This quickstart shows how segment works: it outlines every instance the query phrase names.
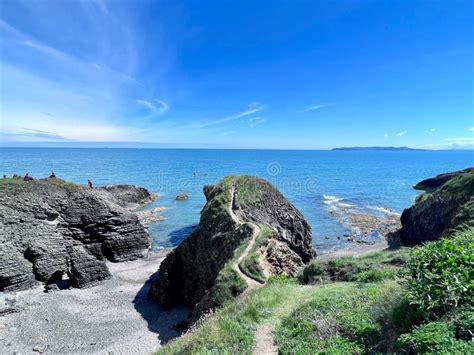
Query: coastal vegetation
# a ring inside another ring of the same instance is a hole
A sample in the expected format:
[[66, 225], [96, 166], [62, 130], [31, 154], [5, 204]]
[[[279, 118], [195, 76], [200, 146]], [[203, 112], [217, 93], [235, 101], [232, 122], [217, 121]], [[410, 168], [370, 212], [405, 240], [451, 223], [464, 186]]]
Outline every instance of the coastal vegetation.
[[[474, 329], [473, 295], [474, 245], [474, 229], [470, 228], [455, 233], [445, 239], [408, 250], [384, 251], [361, 257], [346, 258], [311, 263], [296, 278], [280, 277], [271, 277], [266, 286], [244, 295], [212, 313], [196, 324], [193, 331], [171, 342], [160, 350], [157, 354], [198, 353], [251, 353], [255, 340], [255, 333], [260, 325], [269, 324], [274, 330], [274, 339], [281, 354], [301, 354], [334, 353], [340, 354], [393, 352], [416, 353], [473, 353], [472, 336]], [[379, 271], [375, 275], [368, 273], [374, 268]]]

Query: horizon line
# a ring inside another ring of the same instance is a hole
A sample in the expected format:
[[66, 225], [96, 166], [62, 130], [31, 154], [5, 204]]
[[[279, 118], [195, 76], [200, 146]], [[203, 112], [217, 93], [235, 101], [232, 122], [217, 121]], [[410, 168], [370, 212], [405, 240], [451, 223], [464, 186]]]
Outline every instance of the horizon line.
[[67, 142], [0, 142], [0, 149], [11, 148], [48, 148], [71, 149], [165, 149], [210, 150], [278, 150], [301, 151], [321, 151], [344, 150], [374, 150], [397, 151], [473, 151], [474, 147], [447, 148], [439, 149], [422, 148], [406, 146], [361, 146], [322, 148], [297, 148], [245, 146], [218, 144], [194, 143], [162, 143], [140, 142], [89, 142], [85, 141]]

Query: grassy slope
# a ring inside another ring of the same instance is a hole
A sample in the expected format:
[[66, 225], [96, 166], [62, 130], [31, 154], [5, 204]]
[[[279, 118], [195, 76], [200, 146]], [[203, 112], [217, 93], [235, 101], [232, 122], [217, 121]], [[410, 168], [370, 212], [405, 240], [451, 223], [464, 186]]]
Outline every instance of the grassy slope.
[[[209, 291], [207, 297], [197, 305], [194, 314], [199, 316], [211, 309], [222, 307], [243, 292], [247, 287], [245, 281], [240, 278], [233, 268], [234, 265], [247, 246], [249, 240], [244, 240], [234, 253], [234, 257], [226, 263], [225, 267], [220, 271], [214, 285]], [[254, 178], [245, 176], [229, 176], [220, 181], [218, 185], [220, 189], [218, 194], [213, 198], [212, 203], [206, 205], [206, 213], [210, 215], [215, 220], [219, 220], [221, 215], [228, 213], [227, 208], [232, 199], [231, 192], [232, 185], [238, 186], [235, 197], [234, 203], [243, 203], [244, 201], [257, 200], [260, 196], [256, 187]], [[266, 280], [256, 258], [256, 248], [253, 248], [251, 253], [242, 263], [242, 271], [248, 275], [258, 280], [264, 281]], [[258, 237], [259, 242], [266, 237], [267, 226], [261, 226], [262, 230], [261, 236]]]
[[[396, 272], [396, 279], [390, 270], [401, 268], [410, 257], [406, 249], [393, 252], [381, 252], [357, 258], [350, 258], [314, 263], [297, 279], [313, 285], [299, 285], [296, 279], [271, 278], [266, 286], [232, 301], [202, 322], [190, 333], [169, 343], [160, 350], [158, 354], [207, 354], [211, 353], [228, 354], [238, 353], [250, 354], [253, 348], [255, 331], [259, 324], [270, 323], [275, 330], [275, 340], [282, 354], [303, 354], [404, 353], [474, 353], [474, 345], [469, 340], [474, 330], [474, 316], [472, 300], [467, 303], [469, 307], [453, 307], [449, 313], [436, 315], [435, 320], [430, 313], [422, 313], [417, 306], [410, 305], [407, 295], [406, 273]], [[473, 240], [474, 228], [457, 235], [458, 240]], [[374, 268], [378, 270], [375, 276], [367, 273]], [[357, 280], [360, 282], [349, 282], [340, 280]], [[467, 243], [468, 248], [473, 248], [474, 244]], [[316, 285], [322, 279], [326, 284]], [[431, 242], [426, 249], [431, 247]]]
[[271, 229], [268, 226], [260, 224], [261, 232], [257, 238], [255, 243], [248, 255], [240, 264], [240, 267], [243, 273], [252, 278], [261, 282], [265, 282], [266, 278], [262, 269], [259, 262], [258, 250], [268, 239], [272, 233]]
[[[254, 342], [254, 334], [258, 324], [269, 323], [278, 328], [281, 322], [289, 317], [295, 309], [310, 302], [316, 302], [321, 298], [334, 298], [335, 304], [339, 304], [336, 300], [344, 300], [343, 296], [353, 294], [353, 290], [358, 289], [358, 284], [352, 283], [338, 283], [322, 286], [298, 284], [296, 279], [280, 278], [270, 278], [269, 284], [251, 293], [245, 295], [231, 302], [211, 316], [191, 333], [171, 342], [160, 350], [158, 354], [169, 354], [190, 353], [194, 354], [217, 353], [251, 353]], [[366, 264], [367, 260], [384, 259], [397, 260], [396, 255], [402, 254], [398, 252], [391, 252], [390, 256], [386, 255], [376, 257], [372, 256], [357, 258], [350, 262], [358, 264]]]
[[195, 328], [193, 332], [171, 342], [161, 349], [157, 354], [206, 354], [210, 353], [229, 354], [237, 353], [242, 354], [251, 354], [254, 343], [254, 334], [258, 324], [265, 322], [274, 324], [291, 313], [298, 305], [306, 303], [314, 293], [315, 287], [298, 285], [294, 283], [271, 283], [262, 288], [241, 297], [219, 310], [200, 325]]

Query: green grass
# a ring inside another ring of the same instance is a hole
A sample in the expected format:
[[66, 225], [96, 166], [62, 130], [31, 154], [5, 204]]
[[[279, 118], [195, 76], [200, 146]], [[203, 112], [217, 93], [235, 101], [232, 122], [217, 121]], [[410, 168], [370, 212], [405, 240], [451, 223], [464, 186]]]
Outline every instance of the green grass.
[[465, 189], [470, 192], [469, 193], [473, 194], [474, 192], [474, 171], [464, 173], [457, 176], [447, 181], [441, 188], [443, 190], [457, 191], [458, 190]]
[[271, 236], [273, 232], [268, 226], [260, 224], [259, 226], [261, 231], [248, 255], [245, 259], [241, 261], [240, 265], [241, 271], [250, 277], [263, 283], [267, 280], [262, 269], [260, 265], [258, 252], [261, 247], [266, 244], [268, 240]]
[[59, 179], [48, 179], [50, 178], [37, 179], [30, 181], [24, 181], [22, 177], [17, 178], [10, 178], [0, 179], [0, 186], [3, 185], [7, 186], [8, 185], [25, 185], [29, 184], [33, 186], [37, 186], [40, 185], [44, 186], [47, 184], [55, 184], [63, 187], [70, 190], [80, 187], [80, 185], [70, 182]]
[[[406, 272], [402, 273], [408, 280], [402, 278], [392, 279], [401, 273], [390, 274], [394, 268], [406, 268], [416, 262], [408, 258], [416, 258], [419, 253], [429, 253], [433, 265], [438, 265], [437, 256], [444, 260], [443, 254], [430, 253], [439, 246], [457, 252], [444, 241], [427, 244], [410, 253], [405, 249], [395, 252], [380, 252], [357, 258], [344, 258], [313, 263], [298, 279], [280, 276], [269, 278], [266, 285], [228, 302], [205, 320], [197, 325], [191, 333], [172, 341], [161, 349], [157, 354], [251, 354], [255, 340], [255, 332], [260, 324], [269, 324], [273, 327], [276, 341], [280, 354], [364, 354], [387, 353], [416, 353], [465, 354], [474, 352], [474, 346], [471, 340], [474, 329], [474, 317], [472, 298], [462, 302], [463, 307], [451, 305], [449, 312], [433, 314], [426, 318], [426, 313], [419, 306], [410, 303], [410, 275]], [[448, 239], [464, 247], [471, 248], [474, 230], [469, 229]], [[333, 282], [320, 285], [302, 286], [297, 281], [311, 284], [320, 282], [322, 276]], [[448, 268], [444, 267], [438, 270], [445, 278]], [[338, 281], [338, 279], [352, 279], [359, 282]], [[462, 252], [460, 258], [464, 259]]]
[[364, 282], [370, 282], [381, 281], [387, 279], [394, 279], [399, 277], [400, 268], [408, 261], [409, 253], [407, 248], [403, 248], [393, 251], [382, 251], [359, 257], [344, 257], [321, 261], [317, 259], [302, 270], [297, 277], [301, 284], [318, 284], [330, 282], [342, 281], [351, 282], [355, 281]]
[[221, 180], [218, 185], [226, 189], [230, 189], [233, 185], [237, 187], [235, 195], [235, 200], [234, 202], [236, 206], [240, 206], [244, 204], [255, 203], [260, 201], [263, 196], [263, 193], [259, 187], [259, 183], [258, 179], [252, 176], [228, 176]]
[[27, 182], [28, 181], [24, 181], [23, 178], [3, 178], [1, 179], [0, 180], [0, 185], [13, 184], [26, 184]]
[[314, 287], [303, 286], [292, 283], [285, 283], [275, 282], [248, 294], [242, 296], [226, 306], [218, 310], [202, 324], [197, 326], [193, 332], [170, 342], [156, 353], [159, 354], [251, 354], [254, 343], [254, 334], [258, 324], [264, 323], [277, 324], [279, 320], [289, 315], [298, 305], [307, 302], [314, 292]]
[[276, 333], [276, 337], [280, 354], [340, 354], [367, 353], [378, 350], [383, 339], [383, 324], [381, 320], [399, 304], [399, 297], [386, 297], [390, 295], [400, 295], [402, 290], [400, 285], [392, 281], [387, 281], [383, 283], [362, 285], [353, 283], [336, 283], [323, 286], [315, 292], [311, 301], [296, 310], [283, 320]]

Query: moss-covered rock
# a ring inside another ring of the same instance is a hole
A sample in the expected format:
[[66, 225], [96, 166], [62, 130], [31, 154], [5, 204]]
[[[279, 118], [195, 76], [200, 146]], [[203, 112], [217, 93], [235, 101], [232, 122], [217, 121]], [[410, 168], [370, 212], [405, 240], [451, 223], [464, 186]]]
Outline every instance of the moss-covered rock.
[[424, 242], [438, 240], [442, 235], [447, 235], [455, 229], [464, 226], [474, 226], [474, 168], [469, 168], [462, 171], [439, 175], [436, 177], [424, 180], [415, 186], [416, 189], [424, 190], [425, 192], [417, 198], [415, 203], [412, 207], [405, 209], [401, 217], [402, 227], [398, 234], [402, 244], [411, 246]]
[[[233, 275], [233, 270], [228, 263], [235, 263], [238, 257], [242, 253], [253, 234], [254, 226], [258, 225], [261, 233], [257, 238], [256, 247], [250, 251], [249, 256], [253, 261], [257, 258], [265, 258], [265, 251], [269, 242], [277, 240], [282, 246], [279, 251], [290, 256], [285, 259], [294, 264], [302, 265], [312, 259], [314, 252], [312, 248], [310, 227], [300, 212], [284, 198], [280, 192], [264, 180], [249, 176], [229, 176], [220, 181], [217, 185], [203, 187], [207, 202], [202, 211], [199, 225], [185, 241], [166, 257], [160, 266], [158, 281], [154, 283], [150, 292], [151, 297], [165, 307], [171, 307], [181, 303], [194, 307], [201, 302], [198, 308], [203, 312], [222, 303], [221, 297], [223, 288], [227, 287], [235, 291], [228, 293], [234, 296], [242, 291], [242, 283], [237, 274]], [[274, 259], [261, 260], [268, 268], [270, 273], [277, 268], [282, 274], [287, 270], [293, 270], [295, 266], [270, 265]], [[241, 265], [248, 266], [244, 259]]]

